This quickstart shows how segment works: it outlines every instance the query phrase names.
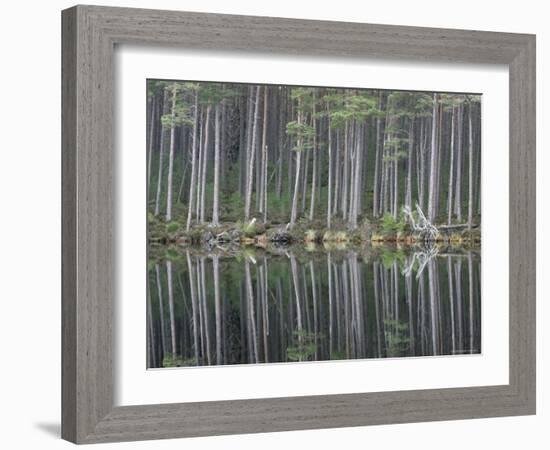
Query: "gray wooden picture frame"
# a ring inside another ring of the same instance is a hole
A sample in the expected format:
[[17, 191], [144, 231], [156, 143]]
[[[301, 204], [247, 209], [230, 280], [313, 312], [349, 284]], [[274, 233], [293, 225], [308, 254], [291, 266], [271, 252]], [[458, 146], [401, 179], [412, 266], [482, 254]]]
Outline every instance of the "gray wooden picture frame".
[[[535, 377], [535, 41], [534, 35], [258, 17], [87, 6], [76, 6], [62, 12], [62, 438], [77, 443], [87, 443], [277, 431], [534, 414], [536, 386]], [[510, 175], [509, 385], [388, 392], [115, 407], [113, 400], [114, 218], [114, 149], [113, 124], [114, 80], [113, 53], [116, 44], [143, 44], [198, 49], [357, 58], [376, 57], [422, 61], [443, 61], [509, 65], [509, 108]]]

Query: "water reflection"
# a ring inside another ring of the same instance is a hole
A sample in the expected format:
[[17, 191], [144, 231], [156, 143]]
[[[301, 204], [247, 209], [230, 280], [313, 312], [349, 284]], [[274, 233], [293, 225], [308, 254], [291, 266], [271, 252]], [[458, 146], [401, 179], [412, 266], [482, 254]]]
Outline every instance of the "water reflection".
[[270, 251], [235, 252], [190, 250], [169, 254], [169, 258], [150, 262], [148, 296], [148, 367], [160, 367], [308, 361], [479, 353], [481, 343], [480, 258], [477, 252], [444, 252], [434, 249], [406, 253], [398, 249], [362, 249], [307, 252], [293, 248]]

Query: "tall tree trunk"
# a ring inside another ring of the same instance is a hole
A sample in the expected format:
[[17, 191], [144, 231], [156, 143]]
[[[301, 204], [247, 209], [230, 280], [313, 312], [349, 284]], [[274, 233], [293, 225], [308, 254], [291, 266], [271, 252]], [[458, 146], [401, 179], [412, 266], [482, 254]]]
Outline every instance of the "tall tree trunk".
[[[318, 151], [316, 160], [317, 158], [316, 184], [317, 188], [316, 199], [317, 205], [320, 205], [321, 201], [322, 190], [323, 168], [325, 164], [325, 153], [322, 151]], [[317, 124], [319, 128], [318, 133], [316, 136], [317, 141], [316, 144], [316, 149], [320, 138], [323, 134], [323, 125], [324, 125], [322, 120], [318, 120]]]
[[327, 102], [327, 114], [328, 122], [327, 126], [328, 140], [328, 155], [329, 159], [328, 164], [328, 177], [327, 214], [327, 228], [331, 229], [332, 203], [332, 180], [333, 176], [332, 173], [333, 169], [332, 146], [332, 136], [330, 116], [330, 107]]
[[[255, 170], [256, 174], [255, 179], [255, 196], [256, 210], [260, 213], [262, 213], [262, 207], [263, 191], [262, 193], [263, 185], [263, 164], [262, 158], [263, 150], [261, 147], [261, 140], [254, 148], [256, 154], [255, 159]], [[260, 103], [259, 108], [263, 102], [263, 98], [264, 97], [260, 96]], [[261, 114], [261, 109], [259, 109], [259, 114]], [[259, 117], [258, 119], [258, 127], [259, 125]], [[266, 88], [264, 85], [264, 90]]]
[[481, 146], [481, 110], [476, 108], [476, 119], [474, 122], [476, 125], [474, 131], [474, 142], [475, 164], [474, 171], [475, 191], [474, 202], [477, 206], [476, 207], [477, 213], [480, 217], [481, 213], [481, 174], [482, 156], [479, 150]]
[[220, 146], [220, 182], [223, 188], [225, 186], [226, 180], [227, 166], [229, 162], [228, 158], [226, 140], [226, 118], [227, 114], [226, 107], [226, 101], [224, 98], [221, 103], [221, 120], [220, 118], [221, 125]]
[[362, 166], [363, 154], [363, 146], [362, 135], [363, 131], [361, 125], [357, 125], [357, 132], [355, 156], [356, 156], [355, 160], [354, 189], [354, 193], [353, 197], [354, 201], [353, 207], [353, 211], [351, 224], [353, 228], [357, 228], [358, 223], [357, 223], [360, 199], [361, 191], [360, 175]]
[[312, 175], [311, 192], [310, 205], [309, 220], [312, 221], [314, 217], [315, 200], [317, 176], [317, 161], [318, 157], [317, 152], [317, 136], [316, 117], [315, 119], [316, 111], [316, 96], [314, 93], [313, 98], [313, 110], [312, 114], [313, 138], [313, 146], [312, 150], [313, 154], [313, 168]]
[[188, 168], [189, 164], [189, 160], [187, 160], [184, 165], [179, 189], [178, 190], [178, 194], [176, 202], [178, 203], [181, 202], [183, 191], [184, 190], [187, 173]]
[[[150, 121], [148, 153], [147, 176], [147, 183], [148, 195], [149, 195], [150, 183], [152, 167], [152, 159], [154, 146], [154, 142], [156, 117], [156, 97], [154, 94], [152, 97], [151, 104]], [[147, 197], [149, 200], [149, 196]]]
[[340, 147], [341, 143], [341, 139], [340, 137], [341, 133], [340, 129], [336, 129], [336, 152], [334, 160], [334, 169], [335, 173], [334, 178], [334, 199], [332, 213], [333, 216], [336, 216], [338, 209], [339, 204], [340, 188], [340, 167], [341, 151]]
[[200, 222], [205, 223], [206, 192], [206, 183], [207, 169], [208, 159], [209, 137], [209, 127], [211, 111], [211, 107], [212, 106], [208, 105], [206, 111], [206, 117], [204, 127], [204, 145], [202, 158], [203, 158], [201, 170], [202, 171], [201, 178], [201, 187], [200, 210]]
[[435, 215], [436, 205], [436, 199], [437, 155], [437, 140], [438, 108], [438, 102], [437, 93], [433, 93], [433, 98], [432, 122], [431, 139], [430, 169], [429, 180], [428, 205], [428, 220], [433, 221]]
[[251, 85], [248, 89], [248, 98], [242, 100], [241, 104], [240, 115], [239, 113], [240, 120], [241, 132], [239, 150], [240, 165], [239, 176], [239, 185], [241, 196], [246, 197], [247, 182], [248, 156], [251, 137], [251, 125], [253, 117], [253, 99], [254, 97], [253, 92], [254, 88]]
[[414, 118], [411, 117], [409, 120], [409, 132], [408, 139], [409, 137], [408, 148], [407, 173], [406, 190], [405, 201], [405, 205], [411, 208], [412, 206], [412, 165], [414, 142]]
[[218, 103], [215, 108], [215, 141], [214, 164], [214, 177], [213, 200], [212, 226], [219, 226], [219, 194], [220, 184], [219, 180], [220, 176], [220, 143], [221, 145], [220, 136], [220, 114], [221, 112], [220, 103]]
[[[379, 212], [379, 206], [380, 184], [379, 185], [380, 174], [379, 176], [381, 162], [380, 160], [381, 154], [380, 144], [381, 122], [381, 117], [378, 115], [376, 118], [376, 126], [375, 157], [374, 179], [373, 182], [373, 217], [377, 217]], [[381, 112], [382, 108], [382, 101], [383, 95], [381, 90], [379, 93], [378, 108]]]
[[170, 222], [172, 219], [172, 205], [173, 183], [173, 168], [174, 162], [175, 140], [175, 113], [177, 93], [177, 86], [175, 83], [172, 89], [171, 123], [170, 140], [169, 160], [168, 173], [167, 185], [166, 216], [166, 222]]
[[349, 195], [349, 206], [347, 206], [347, 210], [348, 226], [355, 229], [354, 222], [356, 226], [356, 223], [354, 220], [355, 194], [355, 178], [356, 173], [355, 169], [357, 150], [357, 137], [358, 133], [356, 133], [357, 123], [354, 119], [350, 126], [349, 149], [350, 174], [349, 181], [348, 185], [349, 185], [348, 191]]
[[[286, 141], [287, 143], [286, 147], [287, 153], [287, 182], [288, 196], [291, 196], [293, 192], [293, 186], [292, 179], [293, 173], [294, 153], [292, 149], [294, 142], [293, 136], [289, 136]], [[288, 105], [288, 117], [293, 118], [295, 109], [294, 102], [292, 101], [287, 101]], [[288, 100], [288, 94], [287, 97]]]
[[393, 175], [393, 197], [392, 214], [394, 219], [397, 219], [398, 211], [398, 177], [399, 179], [398, 172], [398, 158], [397, 147], [394, 147]]
[[199, 92], [197, 88], [195, 92], [195, 108], [193, 124], [193, 152], [191, 156], [191, 182], [189, 186], [189, 200], [187, 204], [187, 222], [186, 229], [188, 232], [191, 225], [191, 221], [193, 214], [193, 207], [195, 199], [195, 187], [197, 175], [197, 152], [198, 142], [199, 120]]
[[445, 113], [442, 105], [440, 105], [439, 110], [439, 121], [437, 139], [437, 158], [435, 184], [435, 202], [434, 217], [438, 215], [439, 211], [439, 203], [441, 188], [440, 184], [441, 176], [441, 156], [443, 153], [443, 146], [442, 144], [444, 136], [443, 134], [444, 130], [444, 126], [443, 117]]
[[458, 107], [457, 130], [457, 146], [456, 169], [455, 192], [455, 214], [459, 223], [462, 219], [462, 155], [463, 125], [463, 103], [460, 103]]
[[391, 131], [393, 127], [393, 117], [391, 113], [392, 109], [390, 102], [388, 98], [383, 141], [383, 177], [382, 200], [381, 208], [382, 207], [381, 215], [391, 212], [393, 203], [393, 192], [392, 174], [391, 149], [392, 135]]
[[200, 203], [202, 184], [202, 171], [204, 147], [204, 133], [205, 115], [205, 111], [202, 109], [200, 118], [199, 137], [198, 154], [197, 177], [198, 177], [197, 184], [196, 202], [195, 209], [195, 214], [197, 223], [200, 223]]
[[468, 110], [468, 118], [469, 156], [469, 186], [468, 209], [468, 229], [471, 229], [472, 225], [473, 208], [474, 208], [473, 201], [474, 203], [473, 194], [473, 184], [474, 164], [473, 160], [474, 156], [473, 141], [472, 112], [472, 103], [470, 103]]
[[343, 174], [343, 187], [341, 204], [341, 208], [344, 220], [348, 219], [347, 218], [348, 196], [348, 189], [349, 177], [348, 170], [349, 148], [349, 124], [346, 120], [344, 134], [344, 139]]
[[[303, 166], [302, 186], [301, 204], [300, 213], [305, 213], [306, 203], [307, 191], [308, 183], [309, 171], [310, 149], [308, 148], [304, 150], [304, 162]], [[304, 119], [304, 121], [308, 119]]]
[[448, 194], [448, 198], [447, 202], [448, 206], [448, 224], [450, 225], [451, 223], [453, 207], [453, 185], [454, 163], [454, 139], [455, 117], [455, 108], [453, 105], [452, 109], [451, 124], [450, 150], [449, 163], [449, 173]]
[[[301, 136], [298, 141], [298, 148], [296, 151], [296, 171], [293, 197], [290, 222], [290, 227], [293, 227], [296, 221], [297, 217], [298, 197], [300, 185], [300, 176], [301, 156], [303, 149], [303, 144]], [[298, 125], [300, 126], [302, 122], [302, 117], [301, 104], [299, 104], [298, 109], [298, 118], [297, 116]]]
[[300, 179], [299, 175], [300, 173], [301, 158], [302, 150], [297, 150], [296, 153], [296, 172], [294, 190], [292, 205], [290, 223], [291, 228], [295, 224], [297, 217], [298, 195], [299, 191]]
[[428, 130], [428, 123], [426, 120], [422, 120], [421, 125], [421, 138], [419, 154], [420, 169], [419, 174], [419, 181], [418, 198], [419, 204], [422, 210], [424, 210], [425, 188], [425, 169], [426, 165], [425, 156], [427, 144], [426, 145]]
[[281, 198], [282, 191], [283, 169], [283, 160], [285, 145], [285, 132], [284, 128], [285, 120], [285, 110], [286, 106], [284, 102], [284, 97], [282, 94], [281, 90], [278, 91], [279, 109], [277, 139], [278, 143], [277, 147], [278, 155], [277, 168], [277, 172], [276, 193], [277, 199]]
[[[154, 215], [157, 216], [160, 214], [160, 200], [162, 188], [163, 169], [164, 155], [164, 144], [166, 132], [166, 127], [162, 124], [161, 129], [160, 143], [158, 171], [157, 184], [157, 190], [156, 194]], [[168, 91], [166, 88], [164, 91], [163, 106], [163, 116], [168, 113]]]
[[263, 219], [264, 223], [267, 222], [267, 213], [268, 191], [267, 193], [268, 185], [268, 147], [267, 145], [263, 148], [264, 156], [263, 154], [264, 164], [264, 171], [263, 178], [264, 182], [263, 193]]
[[268, 108], [268, 90], [267, 85], [264, 89], [263, 115], [262, 138], [261, 150], [262, 160], [262, 183], [260, 203], [260, 210], [263, 214], [263, 218], [264, 224], [267, 220], [267, 167], [268, 163], [267, 134]]
[[245, 201], [245, 220], [249, 220], [250, 216], [252, 192], [254, 164], [254, 158], [256, 151], [256, 135], [257, 125], [259, 113], [260, 86], [259, 85], [256, 89], [254, 111], [253, 125], [252, 127], [250, 144], [249, 153], [249, 160], [247, 174], [247, 185]]

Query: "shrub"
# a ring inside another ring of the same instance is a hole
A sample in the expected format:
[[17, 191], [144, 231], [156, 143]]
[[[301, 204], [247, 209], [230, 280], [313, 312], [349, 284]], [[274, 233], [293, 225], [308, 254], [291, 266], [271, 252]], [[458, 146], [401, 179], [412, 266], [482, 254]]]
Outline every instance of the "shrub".
[[236, 228], [237, 228], [243, 232], [245, 236], [250, 237], [254, 237], [257, 233], [257, 225], [256, 221], [251, 221], [244, 223], [242, 221], [238, 221], [236, 224]]
[[383, 217], [381, 223], [381, 228], [384, 233], [393, 233], [402, 232], [406, 229], [407, 223], [402, 214], [399, 219], [395, 219], [391, 214], [387, 213]]
[[172, 234], [178, 231], [179, 227], [180, 229], [180, 224], [177, 222], [174, 221], [167, 224], [166, 225], [166, 230], [167, 232]]
[[334, 241], [334, 234], [332, 231], [328, 230], [324, 233], [322, 240], [325, 242], [330, 242]]
[[333, 239], [337, 242], [347, 242], [349, 241], [349, 237], [347, 233], [344, 231], [339, 231], [335, 233], [335, 239]]
[[178, 356], [174, 357], [172, 354], [166, 353], [164, 356], [162, 363], [162, 367], [167, 368], [171, 367], [192, 366], [196, 366], [197, 362], [194, 357], [186, 359]]
[[287, 358], [291, 361], [306, 361], [311, 360], [315, 353], [316, 347], [316, 339], [322, 339], [322, 335], [299, 329], [293, 332], [293, 337], [294, 345], [287, 348]]
[[305, 232], [305, 241], [308, 242], [316, 242], [318, 239], [318, 235], [316, 231], [311, 229], [310, 229]]

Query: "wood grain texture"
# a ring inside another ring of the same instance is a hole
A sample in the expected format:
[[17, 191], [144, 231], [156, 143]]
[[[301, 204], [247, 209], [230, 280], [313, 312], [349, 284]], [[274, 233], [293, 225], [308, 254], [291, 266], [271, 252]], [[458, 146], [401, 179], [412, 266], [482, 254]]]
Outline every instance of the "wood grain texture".
[[113, 217], [112, 116], [112, 94], [111, 71], [112, 47], [101, 32], [91, 26], [92, 22], [85, 9], [76, 7], [66, 12], [63, 19], [63, 41], [69, 41], [66, 45], [68, 52], [63, 58], [64, 101], [63, 150], [63, 176], [66, 181], [63, 185], [63, 223], [68, 225], [63, 230], [63, 325], [63, 401], [70, 406], [63, 409], [62, 437], [79, 442], [92, 433], [98, 422], [113, 409], [112, 359], [113, 259], [112, 248]]
[[509, 239], [510, 257], [509, 271], [510, 313], [510, 385], [514, 387], [530, 410], [534, 413], [536, 404], [536, 290], [536, 144], [535, 39], [533, 38], [521, 51], [509, 65], [510, 77], [510, 167], [509, 184], [510, 206], [510, 235]]
[[77, 355], [76, 338], [77, 321], [76, 308], [76, 192], [76, 134], [77, 130], [76, 121], [76, 21], [74, 15], [77, 10], [73, 9], [66, 12], [62, 18], [62, 155], [62, 307], [62, 435], [67, 439], [76, 441], [76, 415], [76, 359]]
[[[318, 21], [86, 6], [77, 6], [63, 12], [62, 102], [63, 106], [62, 150], [63, 240], [62, 321], [63, 389], [62, 437], [73, 442], [84, 443], [276, 431], [527, 414], [535, 413], [535, 37], [531, 35]], [[510, 72], [510, 384], [501, 386], [377, 393], [370, 393], [176, 404], [114, 407], [112, 350], [114, 295], [113, 227], [115, 214], [113, 167], [114, 156], [113, 119], [113, 53], [115, 44], [136, 44], [170, 46], [193, 49], [286, 54], [320, 58], [389, 58], [409, 61], [508, 64]]]

